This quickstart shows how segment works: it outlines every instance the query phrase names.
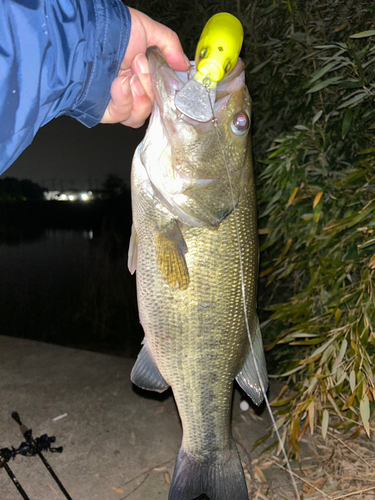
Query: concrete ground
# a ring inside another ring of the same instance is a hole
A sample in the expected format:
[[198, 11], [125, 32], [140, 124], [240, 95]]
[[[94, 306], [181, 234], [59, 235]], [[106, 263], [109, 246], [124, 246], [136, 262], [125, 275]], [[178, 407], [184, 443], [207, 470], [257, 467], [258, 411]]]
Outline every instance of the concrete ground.
[[[34, 438], [46, 433], [56, 436], [55, 446], [64, 446], [62, 454], [44, 453], [73, 500], [148, 500], [167, 499], [175, 458], [180, 446], [182, 433], [178, 414], [170, 391], [160, 396], [135, 389], [129, 379], [134, 360], [15, 338], [0, 336], [0, 447], [18, 447], [23, 439], [18, 426], [11, 417], [12, 411], [17, 411], [25, 425], [32, 427]], [[38, 458], [17, 455], [9, 464], [31, 500], [56, 500], [65, 498]], [[249, 412], [239, 410], [240, 394], [235, 392], [233, 418], [236, 440], [243, 440], [239, 449], [243, 462], [250, 465], [249, 455], [253, 442], [264, 434], [269, 424], [269, 418], [263, 413], [260, 418], [252, 418]], [[20, 500], [20, 496], [4, 470], [0, 469], [0, 500]], [[280, 477], [271, 479], [282, 484], [289, 481], [282, 472]], [[62, 418], [55, 418], [67, 414]]]

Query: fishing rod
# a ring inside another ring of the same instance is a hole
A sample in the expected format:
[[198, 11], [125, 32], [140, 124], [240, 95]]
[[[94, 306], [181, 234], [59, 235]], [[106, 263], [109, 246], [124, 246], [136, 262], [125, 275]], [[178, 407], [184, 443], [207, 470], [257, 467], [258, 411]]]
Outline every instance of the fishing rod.
[[26, 493], [17, 479], [15, 475], [10, 467], [7, 462], [12, 458], [14, 458], [15, 452], [17, 450], [6, 448], [2, 448], [0, 451], [0, 468], [4, 468], [13, 483], [17, 489], [24, 500], [30, 500], [30, 497]]
[[[40, 458], [48, 471], [53, 478], [60, 489], [65, 496], [67, 500], [73, 500], [63, 485], [47, 460], [44, 456], [41, 451], [43, 449], [50, 449], [50, 451], [54, 451], [61, 452], [63, 447], [55, 448], [51, 448], [50, 443], [54, 441], [55, 437], [49, 437], [45, 435], [40, 438], [34, 439], [32, 435], [32, 429], [28, 429], [21, 421], [18, 412], [12, 412], [12, 417], [17, 423], [20, 427], [21, 432], [25, 439], [28, 446], [33, 455], [37, 454]], [[38, 440], [39, 439], [49, 440], [47, 444], [45, 441], [44, 448]]]

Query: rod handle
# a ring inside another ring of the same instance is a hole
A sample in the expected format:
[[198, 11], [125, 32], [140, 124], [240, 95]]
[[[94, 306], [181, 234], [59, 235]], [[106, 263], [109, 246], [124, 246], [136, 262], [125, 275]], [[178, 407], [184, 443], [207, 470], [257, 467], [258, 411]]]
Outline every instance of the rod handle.
[[[20, 427], [20, 429], [22, 433], [28, 441], [32, 439], [31, 432], [21, 421], [19, 414], [15, 411], [11, 414], [12, 417]], [[29, 435], [27, 437], [26, 433], [29, 431], [30, 431]]]
[[23, 425], [20, 419], [20, 418], [19, 414], [15, 411], [13, 411], [11, 415], [11, 416], [20, 426]]

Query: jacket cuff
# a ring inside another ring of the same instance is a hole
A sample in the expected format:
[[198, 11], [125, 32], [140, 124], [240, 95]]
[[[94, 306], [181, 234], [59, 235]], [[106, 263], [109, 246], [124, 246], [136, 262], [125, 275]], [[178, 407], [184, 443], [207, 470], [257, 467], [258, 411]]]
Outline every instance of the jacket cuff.
[[91, 64], [87, 61], [90, 68], [88, 72], [84, 93], [74, 110], [63, 113], [75, 118], [86, 126], [90, 128], [98, 124], [103, 116], [111, 97], [110, 92], [111, 84], [117, 75], [125, 54], [129, 40], [131, 28], [131, 17], [128, 8], [118, 0], [94, 0], [96, 24], [95, 37], [95, 50], [92, 56]]

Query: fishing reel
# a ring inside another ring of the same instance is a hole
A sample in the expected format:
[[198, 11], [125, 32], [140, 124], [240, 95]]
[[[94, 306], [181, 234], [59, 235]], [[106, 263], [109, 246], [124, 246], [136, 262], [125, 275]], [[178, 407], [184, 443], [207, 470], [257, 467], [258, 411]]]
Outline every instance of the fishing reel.
[[67, 500], [73, 500], [65, 488], [47, 460], [42, 453], [42, 451], [49, 451], [53, 453], [60, 453], [63, 451], [63, 447], [53, 447], [50, 445], [56, 441], [55, 436], [50, 436], [44, 434], [37, 438], [33, 438], [32, 433], [32, 429], [28, 429], [22, 422], [17, 412], [12, 412], [12, 417], [19, 426], [22, 434], [26, 441], [22, 442], [18, 448], [0, 448], [0, 469], [3, 468], [24, 500], [30, 500], [30, 498], [19, 482], [8, 464], [10, 460], [15, 458], [19, 454], [25, 456], [33, 456], [38, 455], [44, 465], [62, 492], [65, 496]]
[[60, 453], [64, 450], [62, 446], [58, 447], [53, 447], [50, 445], [56, 441], [56, 437], [44, 434], [34, 439], [34, 444], [29, 443], [32, 436], [32, 430], [30, 429], [25, 432], [25, 437], [26, 441], [22, 442], [18, 448], [10, 447], [12, 448], [0, 448], [0, 457], [4, 460], [0, 460], [0, 468], [4, 466], [4, 462], [6, 463], [13, 459], [18, 455], [21, 455], [29, 457], [34, 456], [43, 451], [48, 451], [52, 453]]

